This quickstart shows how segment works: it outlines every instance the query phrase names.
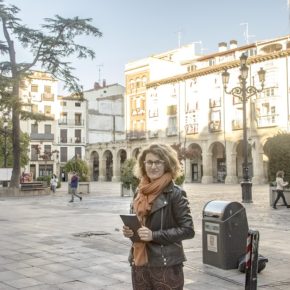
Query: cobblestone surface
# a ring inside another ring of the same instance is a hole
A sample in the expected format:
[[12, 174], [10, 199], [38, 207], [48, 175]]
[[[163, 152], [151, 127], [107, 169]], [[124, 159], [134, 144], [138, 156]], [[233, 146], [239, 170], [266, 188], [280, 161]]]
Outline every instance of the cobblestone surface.
[[[62, 289], [99, 289], [126, 290], [131, 289], [130, 276], [130, 269], [127, 259], [130, 244], [128, 240], [123, 237], [120, 231], [122, 224], [119, 214], [128, 212], [131, 197], [120, 197], [120, 183], [91, 183], [91, 193], [83, 196], [83, 202], [68, 203], [70, 197], [67, 193], [66, 184], [54, 194], [44, 196], [13, 198], [0, 197], [0, 290], [21, 289], [31, 290]], [[243, 205], [246, 210], [249, 227], [258, 230], [260, 234], [259, 252], [270, 260], [265, 269], [258, 276], [258, 289], [290, 289], [290, 278], [289, 274], [290, 258], [289, 238], [290, 224], [290, 209], [280, 206], [274, 211], [269, 204], [269, 189], [267, 185], [253, 186], [253, 203]], [[224, 270], [202, 262], [203, 251], [202, 244], [202, 215], [203, 209], [207, 202], [213, 200], [241, 201], [241, 189], [239, 185], [233, 185], [213, 184], [209, 185], [193, 184], [185, 184], [184, 187], [187, 192], [191, 205], [196, 233], [195, 239], [184, 241], [185, 250], [188, 260], [185, 264], [185, 290], [192, 289], [202, 290], [211, 288], [217, 290], [244, 289], [245, 276], [236, 269]]]

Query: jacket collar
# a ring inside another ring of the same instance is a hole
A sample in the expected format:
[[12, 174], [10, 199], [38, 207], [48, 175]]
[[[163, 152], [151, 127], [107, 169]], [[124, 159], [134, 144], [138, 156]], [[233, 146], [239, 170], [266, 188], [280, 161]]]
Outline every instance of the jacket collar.
[[154, 202], [152, 207], [150, 213], [151, 214], [163, 207], [167, 206], [168, 205], [168, 201], [166, 195], [168, 193], [173, 192], [174, 187], [174, 183], [172, 181], [163, 189], [162, 193], [158, 196]]

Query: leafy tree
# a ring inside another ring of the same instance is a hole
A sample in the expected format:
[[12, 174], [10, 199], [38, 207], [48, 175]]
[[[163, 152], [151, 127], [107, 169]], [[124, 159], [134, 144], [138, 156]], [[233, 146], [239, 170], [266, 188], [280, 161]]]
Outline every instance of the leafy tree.
[[122, 164], [121, 169], [121, 175], [120, 180], [125, 188], [130, 190], [130, 184], [132, 187], [132, 189], [134, 193], [139, 183], [139, 179], [134, 175], [134, 168], [136, 164], [136, 159], [132, 158], [129, 158]]
[[[8, 123], [8, 126], [6, 134], [4, 130], [5, 129], [0, 129], [0, 166], [1, 168], [4, 164], [5, 144], [5, 136], [3, 135], [7, 134], [6, 141], [7, 164], [7, 167], [12, 167], [13, 165], [14, 155], [12, 152], [12, 140], [11, 123]], [[23, 168], [27, 164], [29, 159], [28, 154], [29, 138], [28, 134], [20, 132], [20, 146], [21, 150], [20, 155], [20, 163]], [[0, 122], [0, 128], [3, 128], [3, 124], [4, 123]]]
[[69, 173], [75, 171], [78, 175], [80, 177], [80, 181], [88, 181], [89, 179], [89, 168], [87, 162], [81, 159], [77, 158], [73, 158], [66, 163], [64, 167], [65, 172]]
[[[12, 119], [13, 169], [10, 187], [19, 187], [20, 168], [21, 162], [20, 118], [32, 119], [39, 118], [32, 113], [29, 113], [22, 110], [23, 104], [19, 95], [19, 89], [22, 85], [21, 81], [30, 75], [33, 69], [40, 68], [65, 83], [65, 87], [71, 92], [82, 97], [82, 88], [78, 83], [78, 79], [72, 74], [73, 68], [67, 59], [71, 56], [75, 56], [78, 58], [96, 57], [94, 51], [80, 44], [75, 42], [75, 38], [84, 35], [96, 37], [101, 37], [102, 33], [95, 27], [90, 24], [93, 19], [69, 18], [63, 18], [57, 14], [54, 18], [46, 18], [40, 30], [29, 28], [25, 25], [23, 25], [17, 15], [20, 11], [17, 6], [5, 4], [3, 0], [0, 0], [0, 20], [4, 39], [0, 39], [0, 52], [1, 56], [0, 69], [0, 110], [6, 109], [12, 113]], [[30, 53], [32, 57], [30, 62], [17, 62], [16, 51], [17, 46], [22, 50], [26, 49]]]
[[276, 172], [279, 170], [283, 170], [285, 173], [285, 179], [290, 181], [290, 148], [289, 143], [290, 145], [290, 134], [288, 133], [281, 132], [276, 135], [272, 137], [268, 138], [268, 139], [264, 147], [265, 154], [267, 155], [269, 160], [269, 164], [268, 171], [269, 181], [274, 181], [276, 177]]

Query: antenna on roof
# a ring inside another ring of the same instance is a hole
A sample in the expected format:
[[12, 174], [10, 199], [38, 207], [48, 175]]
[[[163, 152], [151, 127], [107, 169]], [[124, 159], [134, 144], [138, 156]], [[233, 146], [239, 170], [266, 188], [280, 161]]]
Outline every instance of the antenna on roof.
[[244, 35], [246, 43], [247, 44], [249, 44], [249, 38], [254, 37], [256, 36], [254, 35], [249, 35], [248, 23], [244, 22], [246, 23], [240, 23], [240, 25], [244, 25], [245, 27]]
[[99, 85], [101, 82], [101, 69], [103, 66], [103, 64], [99, 64], [98, 66], [97, 64], [98, 70], [98, 74], [99, 80], [98, 78]]

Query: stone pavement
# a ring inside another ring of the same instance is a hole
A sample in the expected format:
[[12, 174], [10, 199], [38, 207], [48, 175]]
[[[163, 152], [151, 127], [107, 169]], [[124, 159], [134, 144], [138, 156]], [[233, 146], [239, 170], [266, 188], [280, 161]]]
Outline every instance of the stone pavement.
[[[120, 231], [122, 224], [118, 214], [128, 212], [131, 197], [120, 197], [120, 183], [92, 183], [90, 195], [85, 195], [82, 202], [68, 203], [70, 197], [67, 193], [66, 184], [53, 195], [33, 197], [0, 197], [0, 289], [52, 290], [57, 289], [81, 290], [94, 289], [113, 290], [132, 289], [130, 281], [130, 269], [127, 259], [130, 244], [128, 240], [123, 237]], [[290, 276], [289, 272], [290, 264], [290, 209], [281, 206], [275, 211], [269, 205], [269, 190], [267, 185], [253, 187], [253, 204], [243, 204], [246, 209], [249, 227], [258, 230], [260, 235], [259, 253], [267, 257], [269, 261], [266, 267], [258, 276], [258, 289], [290, 289]], [[211, 200], [218, 200], [241, 201], [241, 189], [239, 185], [211, 184], [213, 185], [187, 184], [184, 187], [190, 199], [196, 232], [195, 238], [184, 242], [185, 249], [188, 260], [185, 264], [185, 285], [184, 290], [195, 289], [199, 290], [208, 289], [223, 290], [244, 289], [245, 275], [236, 270], [223, 270], [210, 265], [202, 264], [202, 212], [206, 203]]]

